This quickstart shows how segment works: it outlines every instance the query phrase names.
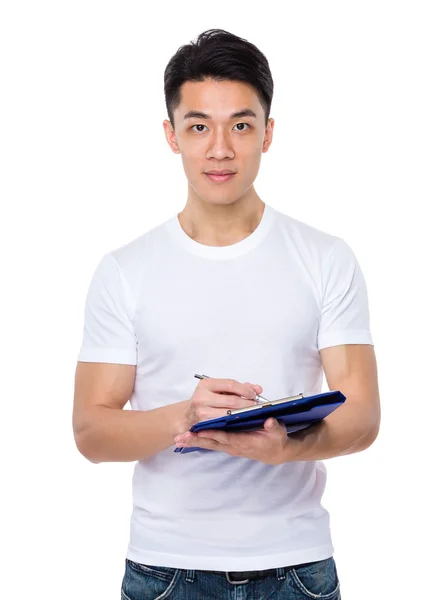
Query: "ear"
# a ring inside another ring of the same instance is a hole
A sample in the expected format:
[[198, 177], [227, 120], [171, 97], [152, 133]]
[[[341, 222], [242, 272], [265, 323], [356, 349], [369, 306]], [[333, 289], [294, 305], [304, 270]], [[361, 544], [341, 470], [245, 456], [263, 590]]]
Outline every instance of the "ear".
[[264, 138], [262, 152], [264, 153], [268, 151], [270, 146], [271, 145], [273, 136], [274, 121], [273, 117], [268, 119], [268, 124], [265, 131], [265, 136]]
[[163, 121], [163, 126], [167, 142], [173, 152], [180, 155], [180, 150], [177, 142], [175, 133], [171, 123], [168, 119]]

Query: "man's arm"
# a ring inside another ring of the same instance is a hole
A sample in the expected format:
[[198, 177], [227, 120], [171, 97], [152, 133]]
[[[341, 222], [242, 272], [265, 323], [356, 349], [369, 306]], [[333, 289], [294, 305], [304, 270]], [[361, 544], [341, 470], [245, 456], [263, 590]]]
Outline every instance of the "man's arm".
[[73, 425], [75, 441], [78, 449], [87, 459], [94, 463], [107, 462], [126, 462], [146, 459], [174, 445], [174, 437], [188, 430], [191, 425], [201, 420], [218, 417], [226, 414], [226, 410], [254, 406], [256, 394], [262, 392], [261, 386], [228, 379], [205, 379], [198, 384], [191, 398], [150, 410], [123, 410], [132, 394], [135, 382], [136, 366], [131, 364], [121, 364], [79, 361], [76, 368], [73, 419]]
[[75, 440], [78, 450], [89, 460], [94, 463], [107, 462], [126, 462], [144, 459], [166, 449], [174, 444], [174, 436], [186, 429], [185, 413], [188, 404], [187, 400], [149, 411], [123, 410], [131, 396], [135, 380], [136, 366], [132, 365], [90, 362], [78, 362], [76, 370], [73, 416], [72, 420]]
[[320, 351], [321, 358], [327, 382], [330, 390], [340, 390], [345, 396], [347, 401], [320, 423], [301, 431], [289, 435], [282, 462], [321, 460], [362, 451], [370, 446], [375, 440], [378, 434], [380, 422], [380, 404], [376, 360], [373, 346], [364, 344], [344, 344], [325, 348]]

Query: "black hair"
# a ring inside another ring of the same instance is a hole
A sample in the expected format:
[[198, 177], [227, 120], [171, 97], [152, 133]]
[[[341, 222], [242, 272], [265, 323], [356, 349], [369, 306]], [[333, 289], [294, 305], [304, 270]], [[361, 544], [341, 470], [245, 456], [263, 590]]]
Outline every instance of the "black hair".
[[243, 82], [255, 88], [265, 113], [265, 127], [268, 121], [272, 102], [274, 85], [267, 58], [255, 45], [240, 37], [221, 29], [210, 29], [201, 33], [195, 42], [181, 46], [168, 62], [164, 74], [164, 91], [168, 117], [174, 129], [174, 122], [173, 113], [180, 103], [181, 97], [180, 93], [181, 87], [186, 81], [201, 82], [208, 78], [218, 81], [230, 80]]

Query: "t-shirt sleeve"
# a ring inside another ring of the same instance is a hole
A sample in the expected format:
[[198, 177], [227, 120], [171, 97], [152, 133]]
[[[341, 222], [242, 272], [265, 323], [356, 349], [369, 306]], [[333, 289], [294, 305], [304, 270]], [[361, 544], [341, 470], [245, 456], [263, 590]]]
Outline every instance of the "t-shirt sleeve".
[[317, 342], [319, 350], [327, 347], [344, 344], [367, 344], [374, 345], [370, 330], [370, 320], [366, 282], [356, 257], [349, 245], [338, 237], [324, 268], [323, 277], [322, 303]]
[[106, 254], [100, 261], [92, 277], [86, 297], [84, 317], [83, 340], [77, 361], [86, 362], [98, 362], [137, 365], [137, 341], [132, 322], [128, 313], [127, 301], [121, 273], [116, 259], [110, 254]]

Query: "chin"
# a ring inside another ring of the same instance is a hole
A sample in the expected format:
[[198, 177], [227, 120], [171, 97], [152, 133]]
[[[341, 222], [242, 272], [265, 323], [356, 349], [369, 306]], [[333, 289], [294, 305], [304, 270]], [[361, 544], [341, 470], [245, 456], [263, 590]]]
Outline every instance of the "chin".
[[208, 204], [219, 205], [228, 205], [233, 204], [238, 201], [238, 198], [226, 198], [226, 197], [218, 199], [218, 198], [213, 199], [213, 198], [202, 197], [202, 200], [208, 203]]
[[249, 193], [252, 186], [241, 191], [228, 188], [229, 183], [224, 190], [224, 184], [218, 188], [211, 186], [209, 190], [208, 190], [207, 186], [202, 187], [201, 185], [201, 181], [197, 181], [200, 185], [193, 185], [190, 180], [188, 180], [189, 192], [193, 195], [197, 197], [206, 204], [216, 206], [228, 206], [237, 203]]
[[202, 196], [201, 197], [202, 201], [208, 204], [215, 206], [226, 206], [234, 204], [239, 201], [240, 198], [219, 198], [221, 199], [215, 198], [209, 198]]
[[214, 206], [219, 205], [229, 205], [233, 204], [239, 200], [241, 196], [235, 195], [226, 195], [226, 191], [225, 193], [220, 192], [218, 195], [213, 193], [209, 195], [206, 190], [199, 191], [194, 188], [194, 191], [201, 201]]

